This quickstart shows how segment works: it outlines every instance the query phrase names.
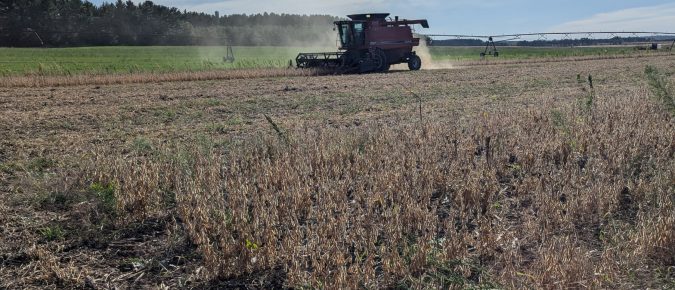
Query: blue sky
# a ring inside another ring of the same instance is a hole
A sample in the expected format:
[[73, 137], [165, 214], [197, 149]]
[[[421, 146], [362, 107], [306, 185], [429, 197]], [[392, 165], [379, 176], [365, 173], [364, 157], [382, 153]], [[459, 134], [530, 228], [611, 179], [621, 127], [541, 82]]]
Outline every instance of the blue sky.
[[[387, 12], [407, 18], [427, 18], [432, 28], [420, 32], [427, 34], [472, 34], [489, 35], [534, 32], [601, 30], [599, 31], [644, 31], [651, 30], [667, 32], [675, 30], [675, 1], [645, 0], [474, 0], [373, 0], [369, 1], [361, 0], [155, 0], [154, 3], [195, 11], [211, 13], [218, 11], [222, 14], [275, 12], [279, 13], [326, 14], [341, 16], [352, 13]], [[98, 4], [106, 0], [93, 0]]]

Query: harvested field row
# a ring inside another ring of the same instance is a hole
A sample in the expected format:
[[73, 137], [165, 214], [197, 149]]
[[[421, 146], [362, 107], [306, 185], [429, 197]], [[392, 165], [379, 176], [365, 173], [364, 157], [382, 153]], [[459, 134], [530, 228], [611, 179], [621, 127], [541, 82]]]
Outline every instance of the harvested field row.
[[675, 242], [675, 127], [672, 110], [673, 57], [545, 63], [509, 64], [442, 70], [345, 76], [271, 77], [231, 80], [61, 87], [0, 88], [0, 131], [4, 135], [0, 144], [0, 287], [41, 288], [107, 287], [212, 288], [242, 287], [387, 288], [493, 287], [508, 288], [666, 288], [672, 285]]
[[519, 64], [538, 63], [576, 62], [580, 61], [603, 60], [637, 59], [644, 58], [659, 58], [661, 59], [675, 56], [675, 53], [671, 52], [660, 52], [658, 53], [649, 53], [625, 55], [618, 54], [614, 55], [600, 55], [560, 57], [538, 58], [511, 59], [501, 60], [494, 60], [468, 61], [470, 60], [456, 62], [457, 66], [468, 66], [491, 65]]
[[44, 87], [67, 86], [90, 85], [105, 85], [139, 83], [166, 82], [187, 81], [220, 80], [226, 80], [256, 78], [294, 76], [306, 76], [317, 75], [317, 71], [273, 68], [264, 69], [260, 69], [238, 69], [185, 72], [155, 73], [110, 74], [99, 74], [89, 75], [85, 74], [66, 76], [43, 76], [39, 75], [13, 76], [0, 77], [0, 87]]
[[[98, 73], [88, 74], [58, 75], [46, 75], [32, 74], [16, 76], [0, 76], [0, 87], [46, 87], [92, 85], [105, 85], [160, 82], [200, 81], [209, 80], [223, 80], [276, 77], [311, 76], [324, 75], [328, 73], [315, 70], [301, 70], [289, 67], [287, 68], [261, 68], [191, 71], [148, 73], [144, 72], [112, 74], [102, 74]], [[661, 53], [629, 54], [631, 55], [612, 54], [600, 56], [583, 56], [536, 58], [511, 58], [503, 60], [498, 59], [466, 60], [451, 61], [445, 60], [432, 60], [433, 56], [429, 56], [425, 65], [425, 69], [445, 69], [465, 67], [469, 68], [480, 66], [527, 64], [550, 63], [560, 63], [599, 60], [644, 59], [669, 59], [675, 57], [671, 52]], [[407, 70], [406, 65], [397, 65], [393, 69], [402, 70]]]

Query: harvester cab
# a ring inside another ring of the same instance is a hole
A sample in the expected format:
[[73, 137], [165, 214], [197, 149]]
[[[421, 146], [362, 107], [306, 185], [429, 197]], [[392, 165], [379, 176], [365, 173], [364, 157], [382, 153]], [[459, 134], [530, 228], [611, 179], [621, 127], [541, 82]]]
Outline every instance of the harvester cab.
[[323, 68], [345, 73], [352, 72], [364, 73], [369, 72], [383, 72], [389, 70], [390, 66], [394, 64], [407, 63], [410, 70], [420, 70], [422, 63], [412, 48], [419, 45], [420, 39], [414, 37], [411, 25], [418, 24], [425, 28], [429, 27], [427, 20], [401, 20], [397, 17], [391, 19], [387, 13], [377, 13], [373, 14], [361, 14], [349, 15], [350, 20], [338, 21], [334, 23], [339, 36], [340, 46], [340, 52], [316, 53], [300, 53], [296, 58], [297, 68]]

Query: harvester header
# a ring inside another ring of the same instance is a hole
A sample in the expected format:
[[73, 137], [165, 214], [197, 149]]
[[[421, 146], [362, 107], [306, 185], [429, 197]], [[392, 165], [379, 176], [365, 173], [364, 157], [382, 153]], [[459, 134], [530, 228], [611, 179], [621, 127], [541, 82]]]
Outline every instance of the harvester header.
[[410, 70], [419, 70], [423, 64], [412, 48], [419, 45], [420, 39], [413, 36], [411, 25], [421, 25], [424, 29], [429, 27], [427, 20], [405, 20], [398, 17], [390, 18], [388, 13], [373, 13], [369, 14], [360, 14], [348, 15], [350, 20], [339, 21], [333, 22], [338, 32], [340, 43], [339, 52], [316, 53], [301, 53], [296, 57], [297, 68], [320, 68], [333, 69], [339, 72], [378, 72], [387, 71], [392, 64], [407, 63]]

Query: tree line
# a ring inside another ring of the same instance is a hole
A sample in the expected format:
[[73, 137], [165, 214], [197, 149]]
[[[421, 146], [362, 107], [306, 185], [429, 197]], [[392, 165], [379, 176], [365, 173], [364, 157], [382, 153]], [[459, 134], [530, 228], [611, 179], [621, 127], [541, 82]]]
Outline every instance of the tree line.
[[52, 47], [114, 45], [222, 45], [226, 44], [251, 46], [262, 45], [276, 46], [324, 44], [334, 43], [335, 36], [332, 30], [332, 22], [339, 19], [329, 15], [297, 15], [268, 13], [247, 15], [243, 14], [224, 15], [182, 11], [176, 8], [155, 4], [149, 0], [138, 4], [131, 1], [118, 0], [114, 3], [104, 3], [98, 6], [84, 0], [0, 0], [0, 46], [47, 46]]

